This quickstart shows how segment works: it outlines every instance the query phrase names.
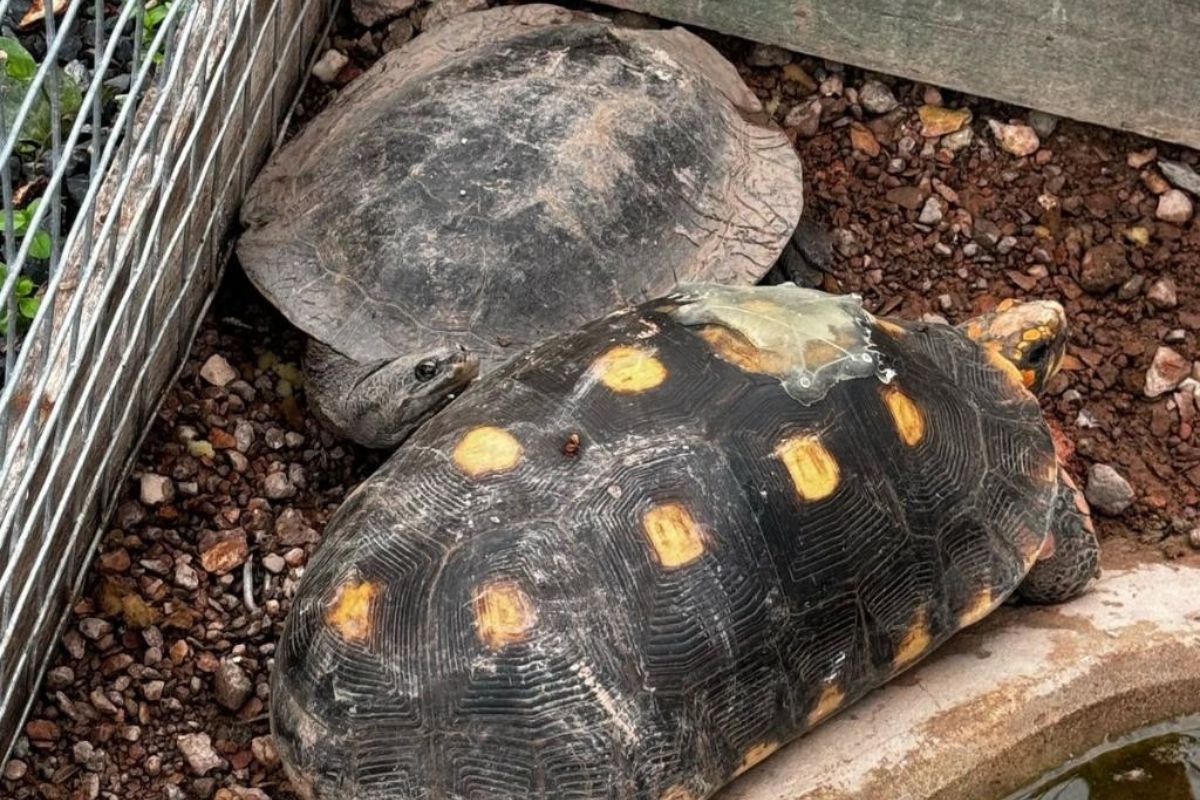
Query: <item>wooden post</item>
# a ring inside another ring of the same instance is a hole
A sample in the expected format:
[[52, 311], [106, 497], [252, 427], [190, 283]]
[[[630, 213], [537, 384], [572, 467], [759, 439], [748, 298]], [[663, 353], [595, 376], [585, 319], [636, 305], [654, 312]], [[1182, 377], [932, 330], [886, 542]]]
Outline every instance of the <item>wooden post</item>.
[[608, 4], [895, 75], [1200, 148], [1200, 5], [1192, 0], [602, 0]]

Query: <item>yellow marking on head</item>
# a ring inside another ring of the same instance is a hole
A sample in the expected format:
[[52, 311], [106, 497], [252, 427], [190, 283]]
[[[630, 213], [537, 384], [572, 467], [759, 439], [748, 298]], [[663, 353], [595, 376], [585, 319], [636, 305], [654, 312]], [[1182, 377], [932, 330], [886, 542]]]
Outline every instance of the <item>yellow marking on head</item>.
[[751, 746], [746, 752], [741, 763], [734, 773], [735, 776], [742, 774], [759, 763], [779, 749], [780, 744], [775, 741], [764, 741]]
[[837, 487], [840, 479], [840, 469], [836, 460], [827, 448], [821, 443], [815, 434], [803, 434], [786, 439], [776, 447], [775, 454], [782, 460], [788, 471], [794, 487], [802, 499], [810, 501], [820, 500], [832, 494]]
[[1015, 299], [1009, 298], [1002, 301], [997, 305], [995, 310], [999, 312], [1009, 311], [1016, 303]]
[[1033, 370], [1025, 369], [1021, 370], [1022, 382], [1025, 387], [1028, 388], [1032, 386], [1036, 380], [1036, 374]]
[[990, 363], [1004, 374], [1009, 384], [1014, 388], [1020, 387], [1023, 392], [1026, 386], [1024, 377], [1019, 369], [1006, 357], [1000, 351], [999, 343], [990, 343], [984, 348]]
[[326, 622], [339, 633], [344, 640], [354, 642], [364, 642], [369, 636], [371, 628], [371, 605], [379, 590], [379, 586], [371, 582], [364, 582], [351, 579], [340, 586], [332, 607], [326, 612]]
[[1043, 338], [1046, 332], [1042, 326], [1037, 328], [1030, 328], [1022, 333], [1022, 342], [1027, 343], [1035, 342]]
[[695, 796], [687, 786], [683, 784], [674, 784], [667, 789], [660, 795], [659, 800], [695, 800]]
[[892, 418], [898, 434], [907, 445], [914, 446], [922, 440], [925, 433], [925, 421], [923, 413], [913, 400], [896, 386], [892, 385], [884, 388], [883, 393], [883, 398]]
[[808, 725], [812, 726], [834, 713], [843, 703], [845, 699], [845, 692], [836, 682], [829, 682], [823, 687], [822, 692], [813, 708], [809, 713], [807, 719]]
[[994, 606], [994, 598], [990, 587], [984, 586], [969, 603], [959, 617], [959, 627], [964, 628], [978, 622], [990, 613]]
[[753, 345], [748, 339], [730, 328], [719, 325], [705, 325], [697, 329], [698, 333], [716, 352], [724, 360], [746, 371], [765, 374], [782, 375], [788, 367], [777, 353], [761, 350]]
[[652, 507], [643, 515], [642, 522], [645, 533], [660, 564], [665, 568], [672, 569], [685, 565], [699, 558], [705, 551], [703, 531], [686, 508], [681, 503], [671, 502]]
[[477, 590], [472, 601], [478, 636], [483, 644], [494, 651], [510, 644], [523, 640], [536, 623], [537, 615], [532, 601], [516, 581], [500, 580], [481, 585]]
[[926, 652], [932, 640], [928, 626], [926, 612], [923, 607], [918, 609], [909, 627], [897, 648], [893, 660], [893, 667], [898, 669], [907, 666], [915, 661]]
[[510, 470], [518, 464], [522, 455], [522, 447], [516, 437], [502, 428], [491, 426], [479, 426], [468, 432], [460, 441], [453, 451], [452, 458], [457, 467], [471, 477], [480, 477], [488, 474]]
[[878, 327], [888, 333], [894, 336], [901, 336], [907, 333], [905, 328], [894, 322], [884, 318], [876, 318], [875, 322]]
[[969, 322], [967, 328], [967, 336], [973, 340], [978, 340], [982, 337], [984, 332], [980, 322]]
[[592, 369], [606, 387], [618, 393], [638, 393], [657, 387], [666, 379], [668, 372], [662, 362], [650, 351], [640, 347], [625, 345], [618, 345], [606, 351], [592, 364]]

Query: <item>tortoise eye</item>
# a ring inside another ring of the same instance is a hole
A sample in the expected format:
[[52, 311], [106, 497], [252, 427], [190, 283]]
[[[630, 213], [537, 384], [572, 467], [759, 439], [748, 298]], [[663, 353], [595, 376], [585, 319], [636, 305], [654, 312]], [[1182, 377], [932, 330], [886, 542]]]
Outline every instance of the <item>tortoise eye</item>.
[[1050, 347], [1044, 342], [1037, 342], [1030, 350], [1027, 357], [1028, 361], [1035, 364], [1042, 362], [1048, 353]]
[[439, 366], [437, 362], [433, 360], [426, 360], [418, 363], [414, 369], [414, 376], [417, 381], [422, 382], [426, 382], [434, 378], [437, 374], [439, 370]]

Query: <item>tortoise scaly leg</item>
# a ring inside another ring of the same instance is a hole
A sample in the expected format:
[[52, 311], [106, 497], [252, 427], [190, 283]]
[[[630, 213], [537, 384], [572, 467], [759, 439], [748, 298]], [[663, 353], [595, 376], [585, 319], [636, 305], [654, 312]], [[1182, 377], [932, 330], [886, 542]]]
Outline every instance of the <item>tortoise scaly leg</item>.
[[1090, 582], [1100, 574], [1098, 542], [1087, 501], [1061, 464], [1058, 471], [1059, 484], [1054, 504], [1054, 511], [1045, 548], [1017, 590], [1017, 596], [1028, 603], [1049, 604], [1064, 602], [1082, 594]]

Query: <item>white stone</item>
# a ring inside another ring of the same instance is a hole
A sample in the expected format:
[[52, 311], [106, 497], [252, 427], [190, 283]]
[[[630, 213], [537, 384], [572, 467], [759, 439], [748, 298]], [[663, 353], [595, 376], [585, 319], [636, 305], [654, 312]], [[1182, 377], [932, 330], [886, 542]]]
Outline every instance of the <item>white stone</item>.
[[1161, 220], [1176, 224], [1182, 224], [1191, 219], [1194, 209], [1192, 201], [1185, 192], [1178, 189], [1170, 189], [1159, 196], [1156, 215]]
[[214, 386], [223, 387], [238, 378], [238, 373], [222, 355], [214, 354], [205, 361], [199, 372], [202, 378]]
[[171, 502], [175, 495], [174, 486], [170, 478], [154, 473], [142, 473], [139, 484], [139, 497], [143, 504], [153, 506]]
[[343, 53], [331, 48], [325, 52], [322, 56], [314, 65], [312, 69], [313, 76], [323, 83], [328, 84], [333, 83], [339, 73], [349, 62], [349, 58]]
[[193, 773], [202, 776], [214, 769], [222, 767], [225, 762], [213, 749], [210, 736], [206, 733], [183, 734], [177, 738], [177, 746]]

